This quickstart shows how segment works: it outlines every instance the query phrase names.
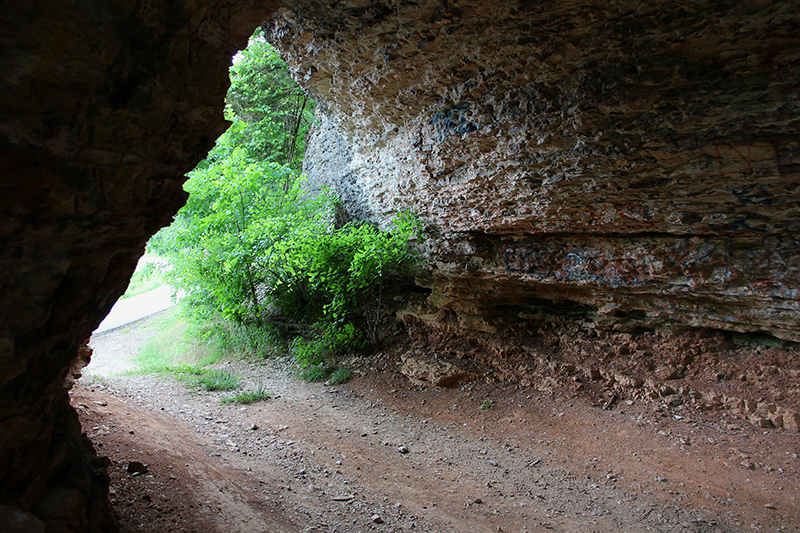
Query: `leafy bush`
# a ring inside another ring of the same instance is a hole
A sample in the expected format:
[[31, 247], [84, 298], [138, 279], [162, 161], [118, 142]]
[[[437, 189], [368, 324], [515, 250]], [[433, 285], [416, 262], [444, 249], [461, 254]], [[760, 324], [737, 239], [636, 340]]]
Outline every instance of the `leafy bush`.
[[[296, 232], [288, 239], [276, 243], [275, 248], [280, 259], [281, 283], [274, 287], [272, 298], [286, 312], [300, 319], [321, 321], [328, 328], [325, 334], [339, 336], [348, 328], [352, 328], [352, 319], [359, 315], [367, 322], [366, 334], [377, 348], [377, 328], [380, 320], [384, 282], [388, 275], [398, 273], [402, 267], [413, 261], [415, 257], [408, 242], [420, 236], [421, 228], [420, 220], [408, 213], [402, 213], [393, 222], [392, 230], [384, 231], [368, 223], [348, 224], [341, 228], [323, 233], [310, 231]], [[348, 331], [350, 338], [347, 344], [357, 341], [357, 337]]]
[[288, 68], [258, 30], [231, 66], [231, 84], [226, 103], [226, 116], [233, 124], [219, 139], [207, 158], [192, 171], [184, 187], [190, 195], [186, 206], [180, 210], [171, 226], [160, 231], [150, 242], [151, 249], [167, 257], [172, 267], [168, 274], [170, 284], [185, 295], [183, 299], [199, 319], [215, 321], [220, 318], [246, 330], [256, 352], [263, 348], [256, 339], [261, 339], [266, 288], [274, 283], [272, 248], [275, 242], [285, 238], [301, 226], [327, 229], [331, 215], [332, 199], [324, 194], [310, 199], [302, 189], [298, 173], [301, 164], [307, 130], [313, 121], [314, 104], [290, 76]]
[[246, 341], [250, 353], [268, 355], [281, 338], [269, 325], [267, 309], [273, 305], [295, 319], [317, 326], [318, 335], [291, 345], [303, 368], [325, 365], [343, 349], [363, 349], [368, 341], [376, 349], [385, 280], [415, 259], [408, 242], [419, 237], [421, 225], [416, 217], [402, 212], [386, 230], [364, 221], [336, 228], [333, 223], [337, 200], [325, 190], [310, 195], [299, 172], [305, 136], [313, 116], [313, 105], [289, 76], [288, 69], [258, 31], [231, 69], [231, 83], [225, 115], [233, 123], [206, 158], [191, 173], [184, 187], [190, 194], [186, 205], [177, 213], [174, 223], [151, 239], [150, 248], [169, 259], [168, 283], [183, 294], [182, 300], [196, 317], [213, 325], [209, 331], [234, 352]]

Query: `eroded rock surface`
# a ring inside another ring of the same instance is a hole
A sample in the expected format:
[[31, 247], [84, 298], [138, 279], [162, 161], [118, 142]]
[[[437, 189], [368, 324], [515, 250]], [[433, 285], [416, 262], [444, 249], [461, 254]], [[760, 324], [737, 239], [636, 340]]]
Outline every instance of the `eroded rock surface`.
[[401, 209], [411, 209], [431, 224], [428, 257], [433, 261], [431, 301], [441, 308], [457, 311], [464, 326], [490, 330], [512, 318], [566, 318], [618, 329], [683, 326], [766, 332], [785, 339], [800, 340], [800, 149], [799, 124], [800, 44], [796, 31], [800, 18], [797, 2], [656, 2], [423, 2], [407, 3], [345, 2], [330, 8], [315, 1], [287, 1], [269, 29], [303, 84], [321, 100], [326, 115], [311, 145], [307, 169], [313, 180], [326, 181], [341, 193], [352, 216], [385, 222]]

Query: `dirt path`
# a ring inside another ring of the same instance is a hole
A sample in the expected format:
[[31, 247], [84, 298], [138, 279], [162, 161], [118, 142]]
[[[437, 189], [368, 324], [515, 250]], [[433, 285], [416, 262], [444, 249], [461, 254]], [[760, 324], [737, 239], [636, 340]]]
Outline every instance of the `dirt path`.
[[[396, 362], [377, 359], [347, 385], [337, 388], [297, 381], [280, 360], [261, 365], [233, 362], [223, 368], [243, 377], [250, 388], [261, 384], [276, 397], [266, 402], [244, 406], [219, 404], [222, 393], [196, 393], [175, 382], [150, 376], [120, 376], [78, 386], [72, 396], [90, 438], [111, 461], [112, 499], [128, 531], [300, 532], [305, 531], [350, 532], [525, 532], [678, 531], [701, 532], [754, 531], [800, 531], [800, 443], [796, 435], [745, 427], [733, 420], [704, 418], [705, 413], [684, 410], [681, 415], [643, 403], [622, 404], [617, 410], [602, 410], [577, 397], [502, 384], [474, 383], [459, 389], [418, 389], [396, 371]], [[124, 470], [131, 460], [148, 464], [148, 474], [133, 477]], [[488, 409], [479, 409], [486, 399], [494, 404]]]

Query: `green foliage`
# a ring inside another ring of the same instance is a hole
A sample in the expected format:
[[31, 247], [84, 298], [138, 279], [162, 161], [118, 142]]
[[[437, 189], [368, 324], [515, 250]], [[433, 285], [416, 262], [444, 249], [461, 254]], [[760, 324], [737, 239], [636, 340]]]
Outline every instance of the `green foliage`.
[[346, 350], [363, 348], [364, 344], [361, 333], [351, 323], [341, 324], [331, 324], [320, 334], [315, 335], [310, 339], [305, 339], [297, 336], [291, 344], [291, 351], [301, 368], [323, 365], [333, 359], [333, 357]]
[[225, 135], [225, 142], [218, 144], [218, 150], [211, 157], [219, 160], [224, 159], [232, 147], [241, 147], [250, 159], [284, 165], [295, 171], [300, 169], [305, 148], [306, 131], [313, 121], [315, 105], [291, 77], [288, 67], [274, 48], [264, 39], [263, 32], [259, 28], [251, 38], [247, 48], [236, 55], [230, 71], [231, 86], [226, 99], [226, 118], [234, 122]]
[[240, 382], [239, 378], [229, 373], [211, 369], [209, 370], [205, 370], [198, 381], [198, 385], [207, 391], [219, 391], [232, 390], [236, 389], [240, 386]]
[[494, 402], [488, 399], [484, 400], [484, 401], [479, 408], [481, 410], [487, 410], [491, 408], [494, 404]]
[[172, 370], [174, 374], [179, 380], [190, 380], [202, 375], [203, 369], [199, 366], [181, 365]]
[[190, 193], [188, 201], [175, 217], [175, 222], [151, 240], [150, 247], [168, 259], [167, 282], [183, 294], [182, 301], [196, 318], [211, 325], [208, 331], [222, 351], [237, 352], [244, 343], [248, 353], [266, 357], [282, 344], [279, 336], [267, 320], [269, 307], [276, 306], [292, 318], [316, 325], [317, 336], [296, 341], [291, 348], [303, 368], [322, 367], [344, 349], [363, 349], [369, 341], [377, 348], [377, 329], [380, 320], [384, 281], [414, 259], [408, 241], [420, 236], [420, 221], [403, 212], [387, 231], [367, 223], [352, 223], [336, 229], [333, 222], [337, 200], [325, 191], [309, 195], [298, 172], [304, 148], [305, 135], [313, 116], [313, 105], [289, 76], [288, 69], [258, 31], [247, 48], [237, 56], [231, 69], [231, 86], [227, 99], [226, 116], [233, 123], [204, 161], [190, 173], [184, 189]]
[[347, 368], [341, 367], [332, 372], [327, 382], [331, 385], [338, 385], [342, 384], [346, 382], [350, 379], [351, 375], [351, 371]]
[[355, 315], [362, 313], [367, 325], [366, 334], [377, 348], [377, 331], [382, 303], [383, 283], [388, 275], [398, 272], [400, 268], [413, 260], [414, 256], [408, 244], [409, 240], [420, 237], [421, 227], [419, 220], [408, 213], [403, 213], [394, 220], [392, 231], [384, 231], [368, 223], [350, 223], [339, 229], [323, 233], [298, 230], [291, 238], [275, 244], [283, 269], [282, 282], [273, 289], [272, 296], [275, 302], [288, 313], [299, 319], [321, 321], [328, 326], [326, 336], [350, 335], [352, 341], [358, 341], [348, 330]]
[[254, 357], [265, 359], [285, 350], [284, 342], [274, 325], [266, 322], [260, 327], [246, 327], [222, 320], [205, 321], [197, 327], [198, 335], [201, 335], [205, 345], [209, 348], [210, 353], [219, 356], [216, 360], [226, 357], [243, 358]]
[[317, 367], [322, 365], [328, 360], [329, 352], [324, 337], [320, 337], [308, 340], [301, 337], [296, 337], [292, 343], [290, 350], [301, 368], [304, 369], [311, 367]]
[[264, 389], [263, 386], [259, 386], [257, 389], [253, 390], [244, 391], [232, 397], [221, 400], [222, 403], [229, 403], [248, 404], [271, 399], [271, 394]]
[[302, 379], [311, 382], [315, 382], [327, 380], [328, 385], [339, 385], [348, 381], [351, 375], [351, 371], [344, 367], [336, 368], [324, 363], [321, 364], [308, 366], [302, 369], [299, 374]]

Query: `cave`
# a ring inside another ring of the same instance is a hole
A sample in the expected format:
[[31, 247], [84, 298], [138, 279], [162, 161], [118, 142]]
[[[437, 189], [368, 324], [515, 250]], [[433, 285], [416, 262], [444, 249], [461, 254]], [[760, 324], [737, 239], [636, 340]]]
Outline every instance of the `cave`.
[[2, 305], [0, 328], [0, 503], [77, 531], [113, 531], [103, 460], [93, 452], [68, 401], [65, 378], [82, 345], [123, 292], [146, 242], [185, 203], [184, 176], [206, 154], [225, 127], [222, 113], [231, 59], [259, 24], [279, 48], [302, 86], [319, 102], [320, 117], [305, 161], [310, 181], [337, 190], [350, 217], [383, 223], [405, 209], [425, 220], [427, 272], [419, 277], [432, 311], [417, 317], [433, 326], [446, 314], [458, 328], [495, 332], [519, 321], [575, 322], [594, 329], [630, 332], [703, 328], [800, 342], [800, 11], [796, 2], [631, 2], [430, 0], [410, 1], [225, 0], [90, 2], [21, 2], [4, 4], [0, 131], [0, 217]]

